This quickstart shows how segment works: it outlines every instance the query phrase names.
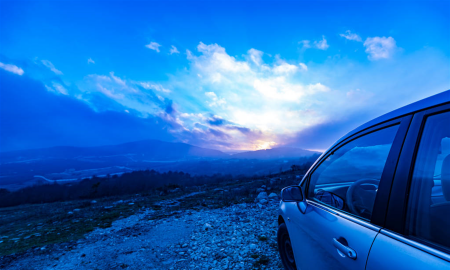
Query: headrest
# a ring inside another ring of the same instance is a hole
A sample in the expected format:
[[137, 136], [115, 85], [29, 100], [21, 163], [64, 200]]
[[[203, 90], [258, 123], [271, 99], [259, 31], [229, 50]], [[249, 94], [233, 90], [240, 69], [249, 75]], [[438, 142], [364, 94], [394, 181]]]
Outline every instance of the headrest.
[[450, 155], [447, 155], [444, 159], [442, 164], [441, 175], [441, 183], [444, 196], [446, 200], [446, 201], [450, 201]]

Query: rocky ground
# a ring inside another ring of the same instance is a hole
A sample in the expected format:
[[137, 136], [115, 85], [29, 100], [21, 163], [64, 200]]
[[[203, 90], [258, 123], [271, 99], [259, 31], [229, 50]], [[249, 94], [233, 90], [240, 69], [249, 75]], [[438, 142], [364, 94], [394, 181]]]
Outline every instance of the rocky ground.
[[[283, 269], [278, 253], [276, 241], [278, 196], [273, 193], [267, 195], [264, 185], [257, 190], [255, 202], [237, 204], [215, 209], [176, 209], [174, 200], [161, 202], [158, 204], [166, 208], [167, 217], [155, 216], [156, 211], [150, 208], [143, 208], [136, 214], [114, 221], [109, 228], [97, 228], [80, 240], [35, 248], [24, 253], [5, 256], [0, 258], [0, 267], [6, 269]], [[182, 200], [175, 201], [183, 204]]]

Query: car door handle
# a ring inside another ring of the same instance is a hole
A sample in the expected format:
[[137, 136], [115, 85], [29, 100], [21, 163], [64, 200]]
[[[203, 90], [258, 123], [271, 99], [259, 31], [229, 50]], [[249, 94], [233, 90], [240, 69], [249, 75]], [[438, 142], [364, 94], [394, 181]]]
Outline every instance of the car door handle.
[[336, 238], [333, 238], [333, 244], [341, 253], [350, 258], [354, 260], [356, 260], [357, 256], [356, 251], [338, 241]]

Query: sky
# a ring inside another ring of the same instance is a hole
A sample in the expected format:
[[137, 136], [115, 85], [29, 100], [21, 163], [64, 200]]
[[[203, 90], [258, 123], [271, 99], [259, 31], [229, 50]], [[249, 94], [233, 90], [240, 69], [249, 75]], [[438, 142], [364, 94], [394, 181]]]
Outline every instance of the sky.
[[8, 151], [64, 145], [77, 146], [96, 146], [151, 139], [186, 143], [227, 152], [263, 149], [286, 146], [323, 150], [352, 129], [382, 114], [421, 99], [450, 89], [450, 1], [231, 1], [9, 1], [1, 0], [0, 8], [0, 151]]

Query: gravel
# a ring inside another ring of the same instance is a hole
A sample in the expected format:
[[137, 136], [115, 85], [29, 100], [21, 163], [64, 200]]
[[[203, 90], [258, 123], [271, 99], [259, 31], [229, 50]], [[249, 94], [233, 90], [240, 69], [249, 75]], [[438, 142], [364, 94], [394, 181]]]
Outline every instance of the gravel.
[[56, 244], [41, 248], [35, 248], [23, 254], [7, 256], [0, 258], [0, 265], [7, 269], [283, 269], [278, 253], [276, 241], [278, 198], [272, 195], [268, 196], [266, 192], [261, 192], [256, 203], [244, 203], [218, 209], [211, 209], [176, 211], [167, 210], [172, 216], [161, 219], [153, 219], [155, 211], [148, 209], [143, 209], [140, 213], [115, 221], [110, 228], [102, 229], [98, 228], [82, 239], [75, 242]]

